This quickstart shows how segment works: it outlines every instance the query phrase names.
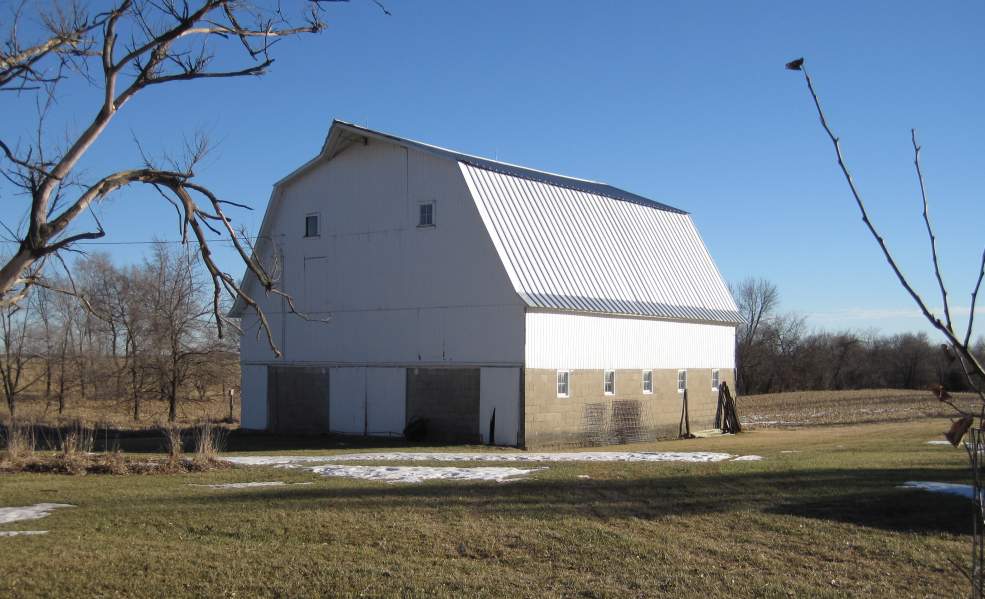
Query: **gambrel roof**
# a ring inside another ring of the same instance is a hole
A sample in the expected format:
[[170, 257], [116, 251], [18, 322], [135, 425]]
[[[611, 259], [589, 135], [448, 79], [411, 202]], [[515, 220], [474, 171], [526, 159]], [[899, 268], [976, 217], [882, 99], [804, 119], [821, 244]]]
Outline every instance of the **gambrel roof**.
[[[319, 156], [277, 183], [270, 202], [275, 200], [278, 187], [320, 162], [331, 159], [349, 145], [371, 139], [388, 141], [457, 162], [482, 220], [516, 293], [530, 308], [735, 324], [740, 321], [736, 305], [687, 212], [600, 182], [564, 176], [474, 156], [372, 130], [335, 120]], [[232, 312], [242, 311], [239, 301]]]

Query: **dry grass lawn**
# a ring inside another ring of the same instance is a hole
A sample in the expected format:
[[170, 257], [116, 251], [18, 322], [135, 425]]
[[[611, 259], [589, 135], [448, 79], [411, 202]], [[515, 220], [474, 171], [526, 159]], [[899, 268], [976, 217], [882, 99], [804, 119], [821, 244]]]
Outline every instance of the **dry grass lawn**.
[[[321, 477], [295, 470], [241, 468], [205, 473], [141, 476], [21, 474], [0, 476], [0, 507], [48, 502], [74, 504], [41, 520], [0, 526], [4, 530], [47, 529], [46, 536], [0, 538], [0, 596], [299, 597], [326, 596], [549, 597], [934, 597], [963, 595], [964, 583], [948, 561], [967, 558], [972, 505], [967, 500], [897, 488], [907, 480], [965, 481], [967, 461], [960, 450], [925, 444], [946, 425], [940, 418], [912, 422], [755, 431], [736, 436], [634, 445], [632, 450], [717, 451], [765, 456], [762, 462], [680, 463], [556, 463], [524, 480], [502, 484], [435, 482], [406, 486]], [[314, 483], [312, 485], [216, 491], [188, 484], [273, 480]]]

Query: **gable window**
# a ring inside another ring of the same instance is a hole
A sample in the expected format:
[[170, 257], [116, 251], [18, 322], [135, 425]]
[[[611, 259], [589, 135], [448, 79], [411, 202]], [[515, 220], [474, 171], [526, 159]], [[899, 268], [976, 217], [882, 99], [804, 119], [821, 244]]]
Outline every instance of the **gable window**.
[[570, 371], [562, 371], [557, 371], [556, 379], [557, 397], [569, 397], [569, 383]]
[[652, 370], [645, 370], [642, 374], [642, 391], [644, 394], [648, 394], [652, 393]]
[[609, 395], [614, 395], [614, 370], [604, 370], [604, 394]]
[[419, 204], [419, 212], [418, 227], [431, 227], [435, 226], [435, 202], [424, 202]]
[[720, 386], [720, 373], [719, 369], [712, 369], [712, 388], [714, 391], [718, 391]]
[[304, 235], [306, 238], [313, 237], [318, 237], [320, 234], [319, 214], [309, 214], [305, 216], [305, 231]]
[[682, 393], [686, 390], [687, 386], [687, 371], [682, 369], [683, 370], [678, 370], [678, 393]]

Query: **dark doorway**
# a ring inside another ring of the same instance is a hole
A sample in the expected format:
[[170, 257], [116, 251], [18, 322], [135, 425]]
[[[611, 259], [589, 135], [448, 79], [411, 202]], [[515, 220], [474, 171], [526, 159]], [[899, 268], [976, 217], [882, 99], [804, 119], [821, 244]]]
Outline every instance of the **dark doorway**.
[[328, 368], [308, 367], [292, 367], [270, 366], [268, 370], [268, 430], [275, 433], [294, 434], [314, 434], [329, 432], [329, 372]]
[[459, 443], [477, 443], [481, 441], [479, 423], [480, 368], [408, 368], [406, 390], [407, 395], [406, 416], [408, 422], [416, 418], [428, 419], [427, 439], [433, 441]]

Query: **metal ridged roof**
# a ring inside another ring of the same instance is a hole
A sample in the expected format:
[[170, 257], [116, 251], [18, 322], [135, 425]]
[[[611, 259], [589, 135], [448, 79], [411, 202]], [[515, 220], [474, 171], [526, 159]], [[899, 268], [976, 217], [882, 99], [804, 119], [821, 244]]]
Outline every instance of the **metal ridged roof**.
[[516, 290], [529, 306], [540, 308], [730, 323], [739, 323], [739, 315], [731, 295], [705, 247], [688, 213], [616, 189], [629, 198], [606, 192], [615, 188], [599, 184], [600, 188], [549, 179], [500, 168], [486, 168], [471, 161], [458, 162], [487, 229]]

